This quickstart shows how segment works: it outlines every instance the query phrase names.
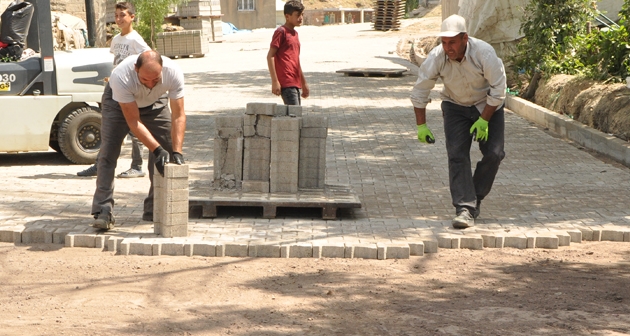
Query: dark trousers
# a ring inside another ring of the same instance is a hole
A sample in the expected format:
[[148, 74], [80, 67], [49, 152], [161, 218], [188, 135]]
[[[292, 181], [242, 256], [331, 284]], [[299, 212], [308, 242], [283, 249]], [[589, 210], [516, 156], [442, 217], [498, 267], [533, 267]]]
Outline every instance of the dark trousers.
[[444, 118], [444, 128], [448, 160], [450, 189], [452, 198], [452, 203], [456, 208], [457, 213], [467, 207], [471, 212], [475, 210], [477, 200], [481, 201], [487, 196], [491, 189], [500, 164], [505, 155], [504, 148], [504, 111], [503, 107], [496, 110], [488, 124], [489, 134], [487, 142], [478, 144], [483, 157], [477, 164], [473, 175], [471, 167], [470, 153], [471, 145], [473, 141], [470, 130], [474, 122], [478, 120], [480, 113], [475, 106], [467, 107], [444, 101], [441, 105]]
[[[123, 141], [130, 130], [119, 104], [113, 100], [111, 88], [107, 85], [103, 94], [102, 103], [101, 145], [97, 163], [97, 171], [96, 188], [92, 205], [92, 215], [103, 212], [112, 212], [114, 205], [114, 180], [115, 170]], [[149, 107], [140, 108], [140, 120], [164, 149], [172, 154], [171, 125], [171, 115], [165, 95]], [[155, 156], [150, 152], [148, 166], [151, 183], [148, 195], [144, 202], [144, 212], [153, 212], [153, 179]]]
[[281, 94], [283, 101], [285, 105], [301, 105], [301, 91], [299, 88], [295, 87], [290, 87], [286, 88], [282, 88], [281, 90]]

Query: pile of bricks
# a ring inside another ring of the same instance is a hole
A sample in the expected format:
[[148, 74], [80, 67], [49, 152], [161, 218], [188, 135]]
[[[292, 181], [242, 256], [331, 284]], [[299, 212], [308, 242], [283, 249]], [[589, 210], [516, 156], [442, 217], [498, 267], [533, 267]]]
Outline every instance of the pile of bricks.
[[178, 5], [177, 11], [177, 16], [183, 17], [200, 16], [207, 16], [221, 14], [221, 9], [220, 0], [200, 1], [191, 0]]
[[303, 189], [323, 189], [325, 181], [326, 157], [326, 140], [328, 125], [327, 118], [322, 116], [302, 116], [302, 106], [289, 106], [270, 103], [248, 103], [245, 116], [224, 116], [216, 118], [216, 136], [214, 142], [214, 188], [240, 188], [244, 192], [276, 193], [274, 192], [293, 193]]

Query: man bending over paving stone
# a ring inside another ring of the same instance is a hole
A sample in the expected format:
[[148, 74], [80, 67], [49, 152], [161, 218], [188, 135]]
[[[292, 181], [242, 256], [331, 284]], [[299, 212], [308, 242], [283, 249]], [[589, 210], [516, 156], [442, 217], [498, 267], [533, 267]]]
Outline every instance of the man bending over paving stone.
[[[497, 56], [492, 46], [485, 42], [467, 35], [465, 19], [458, 15], [452, 15], [443, 21], [440, 33], [442, 44], [432, 50], [419, 69], [418, 79], [412, 90], [411, 99], [416, 117], [418, 141], [425, 143], [434, 143], [435, 137], [426, 124], [426, 106], [430, 102], [429, 95], [439, 77], [443, 82], [444, 87], [441, 93], [446, 147], [448, 157], [449, 179], [452, 202], [456, 209], [456, 216], [452, 221], [453, 228], [466, 228], [474, 225], [474, 219], [479, 216], [481, 201], [487, 196], [491, 189], [500, 164], [505, 155], [504, 148], [504, 103], [506, 87], [506, 75], [502, 61]], [[478, 141], [483, 158], [477, 164], [474, 175], [471, 170], [470, 150], [473, 139]]]
[[[161, 56], [158, 52], [150, 50], [134, 56], [129, 56], [113, 70], [102, 100], [102, 124], [101, 128], [102, 140], [98, 162], [96, 188], [91, 209], [95, 219], [94, 227], [108, 230], [114, 227], [115, 220], [113, 215], [114, 197], [113, 199], [115, 169], [123, 140], [130, 130], [150, 151], [148, 168], [151, 184], [148, 195], [144, 202], [143, 220], [153, 221], [153, 182], [154, 166], [163, 177], [164, 167], [168, 161], [178, 164], [184, 164], [182, 149], [186, 124], [186, 116], [184, 110], [184, 74], [174, 61]], [[168, 105], [169, 101], [173, 110], [171, 115]]]

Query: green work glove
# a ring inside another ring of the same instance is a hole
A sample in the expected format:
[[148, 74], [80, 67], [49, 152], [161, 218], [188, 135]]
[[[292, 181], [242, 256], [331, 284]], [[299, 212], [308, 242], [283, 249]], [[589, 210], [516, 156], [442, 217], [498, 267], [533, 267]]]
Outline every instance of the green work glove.
[[489, 132], [488, 127], [488, 121], [484, 120], [483, 118], [479, 117], [479, 119], [474, 123], [470, 129], [470, 134], [474, 136], [476, 141], [481, 142], [485, 142], [487, 141]]
[[431, 131], [427, 126], [426, 123], [421, 125], [417, 125], [417, 127], [418, 133], [417, 133], [419, 141], [425, 143], [435, 143], [435, 138]]

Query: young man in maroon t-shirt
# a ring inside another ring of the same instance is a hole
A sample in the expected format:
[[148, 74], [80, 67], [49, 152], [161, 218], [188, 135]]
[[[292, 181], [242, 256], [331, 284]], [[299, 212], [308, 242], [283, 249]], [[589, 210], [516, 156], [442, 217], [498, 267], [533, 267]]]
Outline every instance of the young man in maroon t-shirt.
[[272, 39], [267, 57], [267, 61], [272, 83], [272, 93], [276, 95], [281, 95], [285, 105], [301, 105], [301, 101], [300, 97], [305, 98], [309, 97], [310, 91], [301, 68], [299, 57], [300, 51], [300, 44], [297, 31], [293, 28], [302, 24], [304, 7], [299, 1], [292, 0], [287, 2], [284, 7], [285, 24], [277, 28]]

